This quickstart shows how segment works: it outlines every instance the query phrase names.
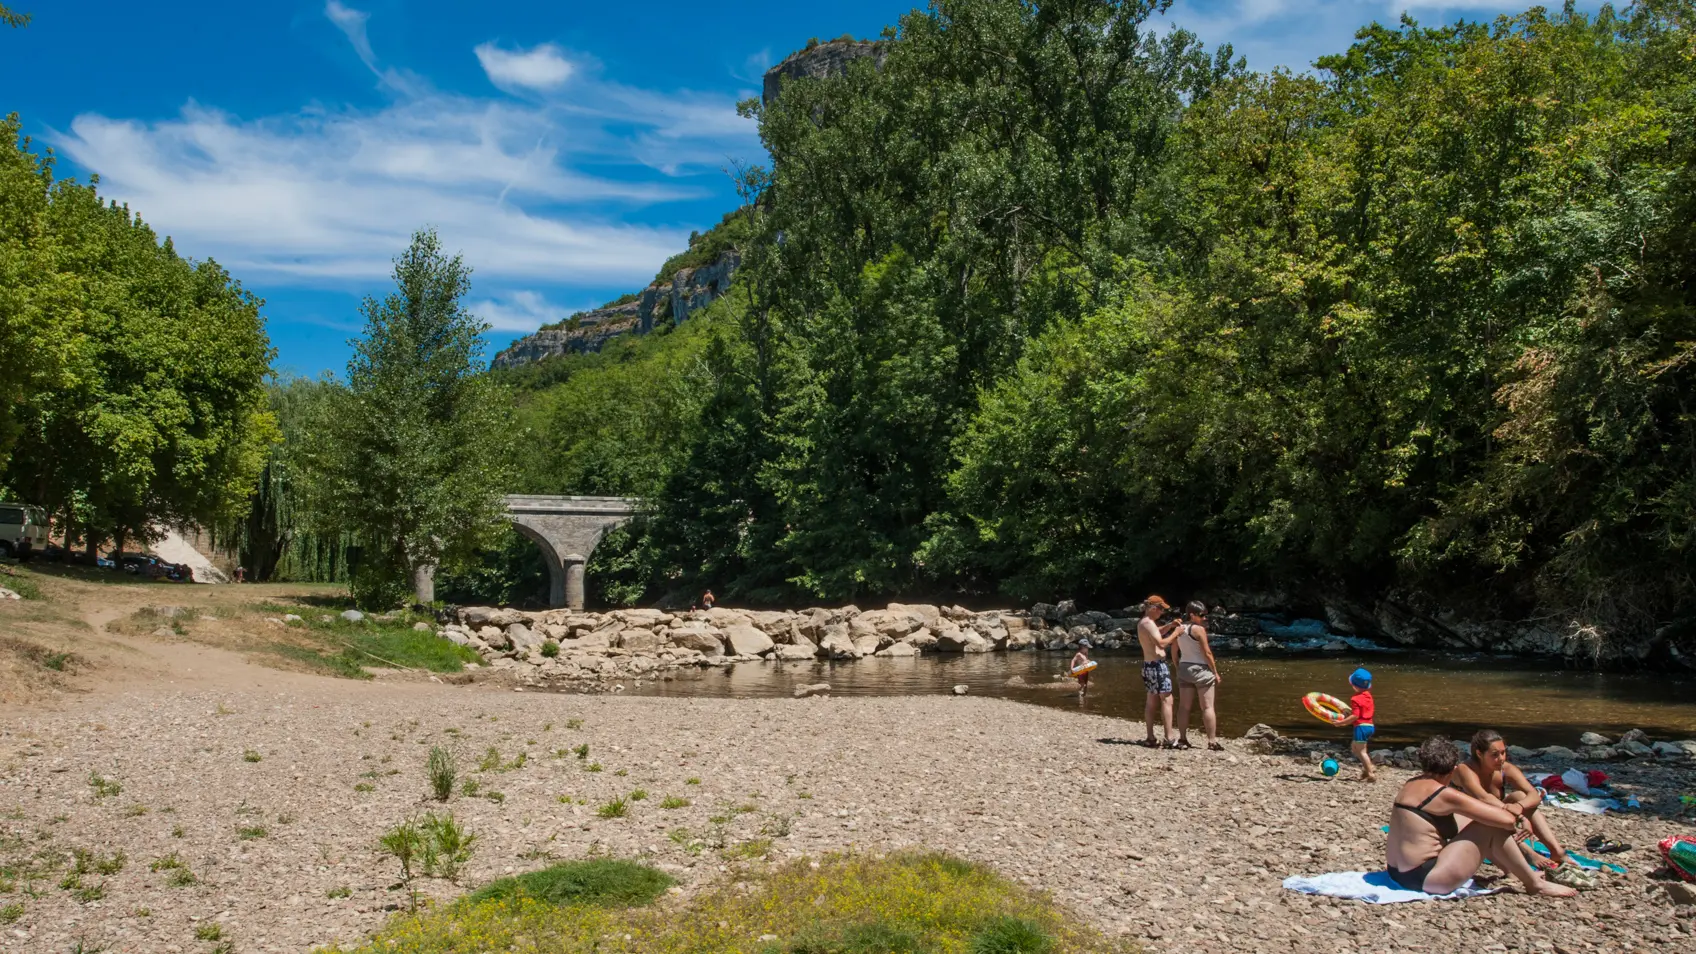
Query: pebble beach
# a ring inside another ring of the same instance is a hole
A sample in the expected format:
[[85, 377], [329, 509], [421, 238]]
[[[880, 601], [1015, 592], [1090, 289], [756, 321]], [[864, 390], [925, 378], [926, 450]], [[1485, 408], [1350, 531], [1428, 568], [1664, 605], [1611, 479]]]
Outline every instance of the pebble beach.
[[[1573, 902], [1529, 898], [1511, 890], [1489, 898], [1380, 907], [1299, 896], [1280, 887], [1288, 875], [1382, 867], [1382, 825], [1405, 771], [1387, 767], [1376, 785], [1321, 777], [1306, 754], [1256, 754], [1244, 740], [1228, 741], [1226, 753], [1151, 751], [1128, 743], [1142, 736], [1141, 724], [976, 697], [689, 699], [556, 694], [381, 680], [369, 685], [304, 679], [279, 688], [183, 691], [138, 689], [10, 717], [0, 738], [0, 809], [5, 865], [89, 852], [79, 886], [61, 887], [65, 865], [20, 882], [0, 902], [21, 904], [21, 914], [0, 928], [0, 951], [178, 952], [206, 949], [195, 930], [214, 923], [237, 952], [293, 952], [366, 938], [406, 901], [395, 864], [374, 849], [380, 831], [415, 813], [450, 810], [480, 841], [458, 884], [424, 881], [423, 894], [442, 899], [501, 875], [591, 855], [645, 858], [680, 879], [683, 895], [761, 859], [922, 846], [956, 853], [1050, 892], [1080, 917], [1149, 951], [1696, 950], [1696, 907], [1675, 905], [1652, 873], [1655, 840], [1693, 827], [1657, 813], [1691, 785], [1690, 770], [1666, 765], [1610, 765], [1614, 779], [1646, 802], [1642, 815], [1593, 817], [1557, 811], [1556, 830], [1575, 846], [1597, 833], [1638, 847], [1613, 858], [1630, 869]], [[451, 750], [477, 791], [440, 804], [427, 798], [426, 756], [437, 745]], [[627, 817], [601, 818], [597, 807], [622, 796]]]

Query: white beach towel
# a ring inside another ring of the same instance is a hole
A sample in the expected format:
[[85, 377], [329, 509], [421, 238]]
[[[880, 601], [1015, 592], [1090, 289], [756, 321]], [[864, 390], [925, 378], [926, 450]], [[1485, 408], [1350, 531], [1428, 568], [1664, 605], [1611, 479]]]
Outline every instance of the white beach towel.
[[1385, 871], [1369, 872], [1337, 872], [1308, 877], [1291, 876], [1283, 882], [1283, 888], [1303, 893], [1358, 900], [1375, 904], [1385, 904], [1434, 900], [1451, 900], [1493, 894], [1496, 889], [1482, 889], [1474, 887], [1474, 882], [1469, 880], [1454, 892], [1446, 895], [1436, 895], [1406, 889], [1395, 883]]

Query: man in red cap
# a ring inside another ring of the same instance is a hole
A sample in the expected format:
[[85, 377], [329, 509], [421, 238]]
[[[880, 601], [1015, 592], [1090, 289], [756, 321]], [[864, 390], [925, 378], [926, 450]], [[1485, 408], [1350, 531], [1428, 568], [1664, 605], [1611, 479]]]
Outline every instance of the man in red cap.
[[[1170, 667], [1167, 660], [1167, 649], [1176, 638], [1174, 633], [1179, 621], [1174, 620], [1162, 626], [1156, 621], [1170, 607], [1159, 595], [1151, 595], [1143, 603], [1143, 618], [1139, 621], [1137, 630], [1142, 652], [1142, 677], [1146, 692], [1145, 719], [1147, 738], [1142, 744], [1151, 748], [1173, 748], [1173, 685]], [[1154, 734], [1154, 722], [1158, 710], [1164, 726], [1164, 742], [1156, 742]]]

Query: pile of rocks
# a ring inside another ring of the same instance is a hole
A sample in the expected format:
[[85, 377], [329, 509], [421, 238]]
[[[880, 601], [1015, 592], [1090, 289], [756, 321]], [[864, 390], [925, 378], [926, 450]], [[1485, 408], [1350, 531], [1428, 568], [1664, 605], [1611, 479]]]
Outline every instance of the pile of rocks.
[[794, 612], [717, 609], [672, 613], [644, 608], [595, 613], [560, 609], [532, 611], [487, 607], [461, 607], [438, 635], [474, 650], [495, 668], [534, 667], [534, 675], [546, 679], [582, 679], [643, 675], [681, 666], [713, 666], [760, 660], [846, 660], [870, 656], [893, 657], [942, 652], [973, 653], [1026, 650], [1038, 644], [1029, 619], [1021, 613], [1000, 611], [973, 612], [958, 606], [890, 603], [885, 609], [862, 611], [855, 606]]

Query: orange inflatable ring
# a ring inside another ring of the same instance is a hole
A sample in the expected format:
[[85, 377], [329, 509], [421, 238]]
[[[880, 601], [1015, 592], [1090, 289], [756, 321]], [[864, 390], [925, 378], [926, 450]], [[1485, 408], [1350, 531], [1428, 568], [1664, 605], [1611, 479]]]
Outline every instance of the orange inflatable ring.
[[1320, 692], [1310, 692], [1304, 696], [1302, 702], [1309, 713], [1322, 721], [1335, 725], [1347, 718], [1351, 711], [1348, 705], [1336, 697]]
[[1098, 662], [1094, 660], [1090, 660], [1080, 664], [1077, 668], [1069, 670], [1072, 677], [1077, 677], [1088, 673], [1097, 668]]

